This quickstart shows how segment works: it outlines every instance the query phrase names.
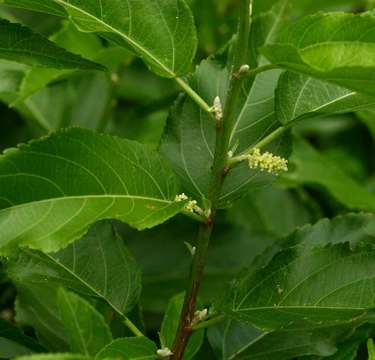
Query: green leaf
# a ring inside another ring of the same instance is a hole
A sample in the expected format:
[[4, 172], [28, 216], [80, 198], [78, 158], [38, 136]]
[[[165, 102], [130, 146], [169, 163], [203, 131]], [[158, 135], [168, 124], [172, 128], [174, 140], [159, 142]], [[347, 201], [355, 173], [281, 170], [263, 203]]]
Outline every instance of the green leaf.
[[58, 292], [58, 299], [57, 301], [62, 321], [68, 335], [71, 351], [77, 353], [94, 356], [105, 346], [109, 344], [113, 339], [108, 326], [105, 322], [103, 317], [94, 307], [77, 295], [60, 288]]
[[[196, 235], [196, 223], [187, 222], [184, 218], [177, 217], [157, 228], [139, 232], [128, 227], [120, 229], [121, 233], [125, 239], [129, 239], [128, 245], [142, 269], [143, 286], [141, 300], [142, 308], [146, 311], [164, 315], [169, 300], [176, 294], [184, 291], [191, 261], [191, 256], [184, 242], [190, 242], [192, 246], [197, 245], [192, 241]], [[236, 226], [229, 223], [217, 224], [212, 237], [212, 245], [209, 252], [208, 261], [205, 271], [205, 278], [200, 293], [200, 297], [204, 303], [210, 303], [220, 296], [223, 285], [230, 282], [237, 273], [243, 268], [250, 265], [254, 258], [277, 239], [267, 233], [255, 232], [241, 226]], [[145, 254], [152, 254], [152, 256], [145, 256]]]
[[129, 312], [138, 301], [141, 288], [139, 268], [125, 247], [123, 241], [114, 231], [109, 222], [100, 222], [92, 227], [86, 236], [57, 253], [47, 254], [27, 249], [22, 249], [8, 260], [6, 268], [8, 276], [16, 286], [18, 294], [17, 303], [17, 321], [32, 327], [36, 329], [38, 336], [50, 351], [65, 351], [69, 349], [67, 344], [66, 333], [61, 322], [56, 304], [56, 296], [57, 288], [61, 286], [89, 298], [97, 298], [106, 301], [121, 317]]
[[57, 253], [47, 254], [26, 249], [21, 250], [16, 257], [9, 260], [7, 266], [9, 277], [15, 281], [17, 286], [21, 287], [25, 284], [38, 282], [38, 279], [48, 279], [49, 283], [69, 289], [86, 296], [99, 298], [105, 300], [119, 315], [124, 315], [130, 311], [138, 301], [141, 290], [141, 274], [138, 266], [126, 248], [123, 241], [118, 234], [114, 231], [109, 221], [96, 223], [84, 237]]
[[41, 276], [29, 277], [22, 273], [23, 268], [16, 265], [11, 270], [15, 272], [18, 271], [20, 275], [13, 273], [11, 277], [17, 288], [17, 297], [15, 309], [16, 311], [16, 321], [19, 325], [32, 327], [35, 331], [39, 342], [48, 350], [52, 352], [65, 352], [69, 351], [69, 346], [66, 332], [61, 321], [58, 311], [57, 304], [57, 287], [55, 283], [50, 283], [44, 280]]
[[245, 348], [253, 343], [258, 338], [262, 336], [262, 332], [256, 328], [248, 324], [230, 319], [226, 319], [225, 321], [216, 326], [207, 328], [207, 338], [216, 355], [218, 360], [223, 360], [230, 359]]
[[304, 319], [315, 322], [337, 321], [342, 322], [368, 315], [368, 311], [375, 306], [372, 288], [375, 276], [375, 268], [373, 260], [375, 253], [373, 242], [375, 218], [371, 215], [349, 215], [331, 220], [322, 220], [315, 225], [300, 229], [283, 241], [283, 248], [274, 255], [271, 260], [259, 268], [253, 266], [242, 273], [237, 280], [223, 306], [224, 311], [233, 318], [244, 321], [264, 329], [273, 329], [289, 324], [290, 322]]
[[16, 358], [16, 360], [90, 360], [90, 357], [89, 357], [82, 355], [76, 354], [60, 353], [57, 353], [53, 354], [41, 354], [29, 356], [25, 356]]
[[302, 19], [291, 25], [282, 33], [274, 43], [263, 48], [262, 52], [271, 62], [287, 69], [307, 74], [340, 85], [344, 87], [373, 95], [375, 91], [374, 61], [375, 49], [375, 35], [373, 30], [375, 23], [375, 17], [369, 13], [358, 15], [346, 13], [332, 13], [324, 14], [320, 13]]
[[[230, 223], [242, 226], [252, 231], [266, 232], [274, 235], [279, 238], [281, 236], [287, 236], [298, 227], [314, 222], [318, 218], [312, 210], [313, 206], [308, 203], [304, 196], [309, 196], [301, 190], [302, 196], [298, 196], [296, 192], [291, 191], [272, 186], [273, 187], [261, 189], [255, 192], [250, 192], [242, 199], [237, 202], [236, 205], [228, 210], [226, 218]], [[282, 207], [283, 211], [279, 212]]]
[[35, 94], [29, 97], [22, 102], [16, 102], [15, 107], [23, 117], [35, 123], [45, 131], [55, 130], [74, 125], [80, 126], [91, 130], [95, 130], [99, 128], [101, 121], [107, 110], [110, 99], [111, 85], [107, 76], [101, 73], [93, 75], [86, 75], [77, 76], [52, 84], [41, 89]]
[[368, 360], [374, 360], [375, 358], [375, 347], [374, 343], [372, 339], [368, 339], [367, 343], [368, 353]]
[[100, 65], [69, 52], [40, 35], [34, 32], [22, 25], [8, 22], [7, 20], [0, 20], [0, 58], [7, 60], [18, 62], [29, 65], [61, 69], [85, 69], [104, 70], [105, 68]]
[[302, 356], [312, 355], [326, 357], [336, 353], [338, 341], [345, 341], [361, 323], [353, 321], [338, 325], [334, 323], [322, 324], [315, 324], [304, 321], [289, 325], [284, 328], [271, 332], [262, 334], [254, 328], [243, 323], [235, 322], [228, 320], [227, 322], [218, 327], [210, 328], [208, 332], [208, 336], [211, 343], [221, 355], [219, 359], [243, 360], [247, 359], [266, 360], [273, 359], [284, 360], [293, 359]]
[[[167, 347], [171, 349], [175, 338], [179, 323], [181, 312], [183, 307], [184, 299], [184, 293], [174, 296], [169, 302], [164, 317], [161, 328], [160, 336], [162, 344]], [[198, 330], [193, 333], [190, 339], [184, 354], [184, 360], [189, 360], [193, 359], [196, 354], [199, 350], [202, 345], [204, 338], [204, 330]]]
[[375, 98], [370, 96], [365, 95], [316, 79], [303, 75], [294, 73], [287, 71], [281, 75], [276, 92], [276, 112], [278, 116], [278, 120], [283, 124], [293, 123], [302, 119], [324, 115], [336, 114], [360, 111], [361, 110], [374, 109], [375, 105]]
[[259, 48], [273, 42], [284, 25], [286, 14], [288, 7], [289, 0], [279, 0], [277, 1], [273, 1], [272, 7], [265, 9], [259, 9], [261, 13], [257, 14], [257, 8], [262, 2], [254, 2], [254, 7], [253, 11], [255, 16], [254, 16], [251, 28], [250, 39], [250, 49], [251, 53], [249, 63], [254, 67], [265, 63], [265, 59], [260, 57]]
[[[59, 31], [50, 38], [54, 43], [70, 52], [80, 55], [90, 60], [95, 61], [95, 56], [103, 49], [99, 39], [94, 34], [85, 34], [78, 31], [71, 23], [67, 23]], [[21, 84], [18, 96], [15, 102], [17, 103], [27, 98], [45, 86], [52, 81], [70, 74], [75, 70], [42, 68], [31, 68], [27, 73]]]
[[[216, 131], [214, 121], [191, 100], [183, 96], [177, 102], [171, 115], [161, 149], [170, 161], [177, 174], [188, 191], [198, 198], [203, 198], [207, 196], [214, 152]], [[240, 152], [257, 143], [278, 126], [274, 110], [274, 93], [280, 72], [276, 70], [258, 75], [251, 88], [252, 82], [246, 83], [240, 97], [235, 124], [231, 136], [231, 146], [236, 147], [236, 151]], [[208, 104], [212, 104], [217, 95], [224, 105], [228, 84], [228, 70], [215, 60], [208, 60], [201, 63], [191, 84], [194, 89], [205, 99]], [[232, 200], [238, 197], [249, 189], [270, 183], [275, 177], [260, 171], [249, 169], [248, 164], [244, 162], [232, 170], [225, 179], [220, 201], [223, 208], [229, 206]], [[289, 152], [287, 137], [283, 137], [273, 143], [269, 150], [286, 157]]]
[[174, 77], [188, 72], [196, 51], [197, 43], [195, 26], [191, 12], [184, 0], [146, 0], [142, 1], [132, 0], [125, 2], [121, 0], [108, 0], [104, 2], [92, 0], [2, 0], [2, 3], [27, 9], [41, 11], [56, 14], [70, 18], [81, 31], [97, 33], [121, 46], [129, 47], [149, 65], [152, 70], [162, 76], [169, 77]]
[[327, 190], [337, 200], [348, 208], [353, 209], [375, 212], [375, 195], [368, 190], [361, 184], [341, 169], [339, 164], [335, 163], [325, 155], [320, 153], [305, 141], [299, 138], [295, 138], [294, 145], [294, 149], [290, 161], [294, 165], [294, 169], [283, 176], [289, 180], [298, 184], [306, 184], [317, 185]]
[[3, 98], [4, 94], [15, 94], [18, 90], [22, 81], [25, 71], [26, 67], [23, 65], [11, 62], [4, 60], [0, 60], [0, 80], [1, 78], [0, 87], [0, 97]]
[[0, 239], [1, 254], [7, 253], [16, 246], [20, 245], [42, 250], [46, 252], [56, 251], [85, 234], [90, 224], [101, 219], [114, 218], [125, 222], [138, 229], [153, 227], [165, 221], [182, 210], [186, 203], [174, 201], [177, 190], [177, 184], [171, 171], [164, 165], [161, 157], [142, 144], [105, 135], [98, 135], [82, 129], [71, 128], [8, 151], [0, 159]]
[[18, 356], [27, 355], [31, 354], [35, 352], [40, 352], [44, 350], [42, 346], [37, 343], [31, 338], [23, 334], [21, 330], [16, 327], [11, 325], [4, 320], [0, 319], [0, 358], [4, 358], [4, 359], [17, 357]]
[[157, 352], [157, 348], [154, 342], [145, 337], [135, 337], [131, 338], [120, 338], [115, 340], [104, 348], [97, 354], [96, 359], [97, 360], [112, 358], [123, 360], [148, 360], [157, 359], [156, 352]]

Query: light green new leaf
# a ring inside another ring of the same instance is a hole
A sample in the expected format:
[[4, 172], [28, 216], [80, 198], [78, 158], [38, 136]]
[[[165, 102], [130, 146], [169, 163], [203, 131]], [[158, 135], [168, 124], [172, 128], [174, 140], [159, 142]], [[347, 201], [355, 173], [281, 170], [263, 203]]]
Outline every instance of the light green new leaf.
[[102, 219], [113, 218], [125, 222], [138, 229], [153, 227], [165, 221], [182, 210], [186, 203], [174, 201], [178, 187], [173, 174], [158, 154], [142, 144], [76, 128], [70, 128], [21, 146], [17, 149], [9, 149], [0, 158], [0, 253], [7, 253], [17, 245], [26, 246], [47, 252], [56, 251], [85, 234], [90, 224]]
[[40, 354], [29, 356], [24, 356], [16, 358], [14, 359], [16, 360], [88, 360], [92, 359], [92, 358], [82, 355], [77, 354], [61, 353], [51, 353], [49, 354]]
[[109, 344], [112, 340], [112, 336], [109, 327], [105, 322], [103, 316], [90, 304], [77, 295], [60, 288], [58, 292], [57, 302], [62, 322], [68, 335], [70, 346], [70, 350], [75, 353], [80, 353], [89, 356], [89, 355], [94, 356], [105, 346]]
[[157, 348], [154, 342], [145, 337], [134, 337], [130, 338], [120, 338], [115, 340], [104, 348], [97, 354], [96, 359], [97, 360], [112, 358], [123, 360], [150, 360], [157, 359], [156, 352], [157, 352]]
[[299, 185], [303, 184], [316, 185], [324, 188], [338, 201], [350, 209], [356, 210], [375, 211], [375, 195], [371, 192], [362, 184], [348, 174], [336, 163], [323, 154], [322, 154], [301, 138], [295, 138], [294, 143], [294, 149], [290, 161], [294, 169], [283, 176], [290, 181]]
[[[183, 293], [173, 297], [169, 302], [164, 317], [162, 324], [160, 335], [161, 341], [163, 345], [169, 348], [172, 348], [178, 327], [184, 300], [184, 294]], [[202, 345], [204, 338], [204, 330], [200, 330], [194, 332], [190, 339], [185, 352], [184, 356], [184, 360], [189, 360], [193, 359], [195, 355], [199, 350]]]
[[373, 95], [375, 95], [375, 17], [369, 13], [358, 15], [347, 13], [321, 13], [303, 18], [290, 26], [282, 33], [274, 43], [263, 48], [262, 52], [271, 62], [285, 68], [310, 75], [340, 85], [344, 87]]
[[368, 339], [367, 343], [368, 353], [369, 357], [368, 355], [368, 360], [375, 360], [375, 347], [374, 343], [372, 339]]
[[191, 12], [184, 0], [131, 0], [125, 1], [119, 0], [1, 0], [2, 3], [27, 9], [41, 11], [68, 17], [83, 32], [94, 32], [122, 46], [129, 47], [149, 65], [153, 71], [164, 77], [173, 77], [186, 73], [190, 67], [195, 54], [197, 45], [196, 30]]
[[279, 82], [276, 91], [276, 112], [278, 120], [283, 124], [288, 124], [303, 119], [323, 115], [338, 114], [373, 109], [375, 108], [375, 97], [362, 94], [304, 75], [294, 73], [287, 71], [280, 76]]
[[279, 251], [261, 268], [254, 266], [244, 271], [233, 285], [231, 293], [225, 302], [223, 309], [229, 316], [264, 329], [275, 329], [281, 326], [285, 326], [291, 322], [304, 319], [314, 322], [340, 321], [344, 322], [362, 316], [366, 316], [367, 312], [375, 306], [374, 294], [375, 282], [375, 265], [373, 260], [375, 255], [374, 239], [375, 219], [373, 215], [349, 215], [331, 220], [322, 220], [313, 226], [309, 226], [295, 232], [283, 242], [283, 248]]
[[[169, 160], [187, 190], [199, 199], [207, 196], [215, 148], [215, 139], [216, 133], [214, 121], [191, 100], [182, 96], [177, 102], [171, 114], [161, 149]], [[274, 109], [274, 93], [280, 73], [277, 69], [257, 76], [252, 87], [250, 82], [245, 83], [240, 98], [235, 121], [231, 136], [231, 146], [236, 148], [236, 153], [244, 150], [249, 146], [254, 145], [278, 126]], [[220, 97], [222, 104], [225, 104], [228, 85], [228, 71], [220, 62], [209, 60], [201, 63], [191, 84], [208, 104], [212, 104], [216, 96]], [[222, 207], [227, 207], [233, 199], [237, 198], [251, 187], [258, 187], [270, 183], [275, 177], [257, 170], [251, 170], [245, 161], [232, 170], [225, 179], [220, 201]], [[273, 143], [269, 150], [284, 157], [288, 156], [289, 150], [286, 136]]]
[[6, 20], [0, 20], [0, 58], [21, 63], [28, 65], [52, 68], [61, 69], [85, 69], [104, 70], [104, 67], [91, 61], [85, 59], [80, 56], [69, 52], [40, 35], [31, 31], [31, 30], [21, 24], [11, 23]]

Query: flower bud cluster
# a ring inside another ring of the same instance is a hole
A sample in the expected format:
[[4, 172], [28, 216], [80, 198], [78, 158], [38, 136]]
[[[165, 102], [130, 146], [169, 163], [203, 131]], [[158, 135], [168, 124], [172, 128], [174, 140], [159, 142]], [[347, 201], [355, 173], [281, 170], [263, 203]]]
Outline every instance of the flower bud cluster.
[[194, 317], [192, 321], [191, 325], [194, 325], [199, 323], [205, 320], [208, 316], [208, 310], [206, 307], [205, 309], [196, 311], [194, 314]]
[[195, 200], [190, 200], [189, 199], [188, 196], [183, 193], [175, 196], [175, 201], [178, 202], [189, 200], [185, 206], [185, 210], [189, 212], [194, 213], [202, 214], [204, 213], [202, 209], [198, 206], [198, 202]]
[[259, 169], [266, 172], [277, 175], [281, 172], [288, 171], [288, 161], [282, 157], [274, 155], [269, 152], [261, 153], [260, 149], [256, 148], [248, 156], [249, 167], [252, 169]]
[[168, 358], [173, 355], [173, 353], [169, 348], [165, 347], [161, 349], [159, 349], [157, 350], [157, 354], [158, 358], [162, 360], [166, 359], [170, 359]]

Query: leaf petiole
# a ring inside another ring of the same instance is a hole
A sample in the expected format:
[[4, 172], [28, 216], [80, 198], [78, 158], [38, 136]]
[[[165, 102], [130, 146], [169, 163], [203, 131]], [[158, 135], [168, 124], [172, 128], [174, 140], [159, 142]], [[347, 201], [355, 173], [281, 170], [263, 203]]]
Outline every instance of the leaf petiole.
[[208, 328], [218, 324], [225, 320], [225, 316], [223, 315], [220, 315], [213, 317], [205, 321], [201, 322], [197, 324], [192, 327], [192, 330], [195, 331], [202, 329]]
[[247, 159], [249, 154], [255, 149], [261, 149], [266, 146], [285, 133], [289, 128], [289, 126], [280, 126], [275, 130], [256, 144], [251, 146], [244, 151], [240, 154], [236, 156], [232, 157], [228, 159], [228, 166], [232, 167], [234, 165]]
[[210, 114], [214, 113], [213, 112], [213, 108], [209, 105], [207, 103], [202, 97], [191, 88], [189, 84], [179, 77], [175, 77], [177, 78], [174, 78], [177, 83], [185, 92], [201, 109]]

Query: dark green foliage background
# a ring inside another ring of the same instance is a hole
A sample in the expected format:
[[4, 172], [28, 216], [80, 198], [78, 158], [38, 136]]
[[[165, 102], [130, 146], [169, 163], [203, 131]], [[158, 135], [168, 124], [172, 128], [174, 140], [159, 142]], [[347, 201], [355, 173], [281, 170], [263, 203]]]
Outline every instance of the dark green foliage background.
[[[283, 122], [300, 121], [293, 129], [293, 148], [290, 159], [290, 171], [267, 187], [259, 187], [219, 213], [212, 240], [200, 301], [204, 306], [213, 303], [219, 308], [223, 292], [227, 294], [234, 277], [243, 269], [254, 265], [254, 260], [268, 264], [267, 253], [276, 254], [285, 246], [307, 237], [310, 227], [295, 231], [308, 224], [314, 224], [324, 218], [331, 219], [352, 213], [342, 233], [356, 234], [362, 231], [360, 241], [375, 237], [374, 224], [369, 232], [363, 231], [366, 216], [357, 214], [375, 212], [375, 111], [356, 108], [358, 103], [368, 105], [373, 99], [365, 96], [353, 99], [342, 105], [345, 111], [329, 110], [311, 114], [308, 106], [299, 119], [299, 113], [289, 114], [288, 110], [296, 100], [286, 82], [281, 98], [284, 111]], [[156, 76], [138, 59], [126, 51], [122, 56], [122, 62], [113, 65], [117, 77], [111, 82], [100, 73], [87, 71], [54, 78], [26, 99], [16, 99], [13, 94], [2, 89], [1, 80], [17, 86], [24, 70], [22, 66], [16, 66], [10, 75], [8, 63], [0, 60], [0, 149], [3, 150], [42, 136], [55, 129], [75, 125], [147, 144], [154, 149], [159, 148], [171, 111], [179, 95], [179, 90], [172, 80]], [[311, 360], [327, 358], [332, 360], [367, 359], [366, 340], [374, 335], [373, 317], [369, 322], [361, 321], [361, 314], [341, 326], [320, 324], [312, 326], [300, 317], [297, 322], [267, 333], [241, 321], [240, 316], [234, 315], [208, 331], [206, 337], [198, 340], [199, 353], [192, 352], [191, 358], [198, 360], [229, 359], [292, 359]], [[113, 222], [116, 231], [129, 251], [129, 262], [140, 269], [131, 269], [142, 278], [142, 290], [136, 287], [127, 291], [140, 294], [140, 303], [134, 307], [130, 300], [130, 318], [153, 340], [158, 341], [158, 334], [168, 302], [172, 297], [184, 291], [191, 259], [185, 241], [193, 244], [197, 229], [196, 223], [181, 214], [160, 226], [140, 232], [120, 222]], [[236, 30], [238, 0], [189, 0], [198, 30], [199, 46], [192, 70], [204, 59], [224, 48]], [[50, 36], [66, 26], [62, 20], [51, 15], [41, 15], [0, 4], [0, 17], [15, 20], [46, 36]], [[349, 0], [321, 1], [313, 0], [293, 0], [288, 11], [291, 20], [319, 11], [364, 11], [372, 2]], [[22, 306], [22, 298], [16, 302], [16, 281], [11, 280], [0, 262], [0, 358], [6, 358], [1, 349], [1, 322], [16, 323], [15, 306]], [[91, 316], [104, 315], [114, 338], [128, 336], [129, 332], [121, 323], [120, 315], [113, 312], [105, 302], [106, 298], [92, 299], [91, 292], [67, 281], [67, 288], [87, 297], [95, 311]], [[35, 351], [50, 350], [63, 352], [68, 349], [68, 339], [60, 334], [54, 338], [56, 347], [36, 343], [38, 332], [30, 326], [23, 326], [24, 333], [11, 335]], [[254, 12], [258, 14], [269, 11], [275, 1], [255, 0]], [[41, 301], [49, 294], [48, 289], [24, 290], [24, 294], [35, 290]], [[22, 280], [22, 258], [12, 271]], [[93, 46], [107, 46], [106, 40], [93, 39]], [[285, 261], [299, 255], [285, 250]], [[109, 64], [111, 55], [103, 55], [100, 63]], [[29, 260], [24, 260], [31, 270], [38, 273]], [[358, 240], [355, 236], [347, 240], [352, 246]], [[316, 225], [326, 230], [324, 220]], [[311, 88], [321, 89], [319, 84], [312, 83]], [[344, 248], [336, 248], [341, 255]], [[64, 40], [69, 49], [69, 38]], [[27, 314], [16, 314], [25, 319]], [[303, 74], [300, 83], [304, 84]]]

